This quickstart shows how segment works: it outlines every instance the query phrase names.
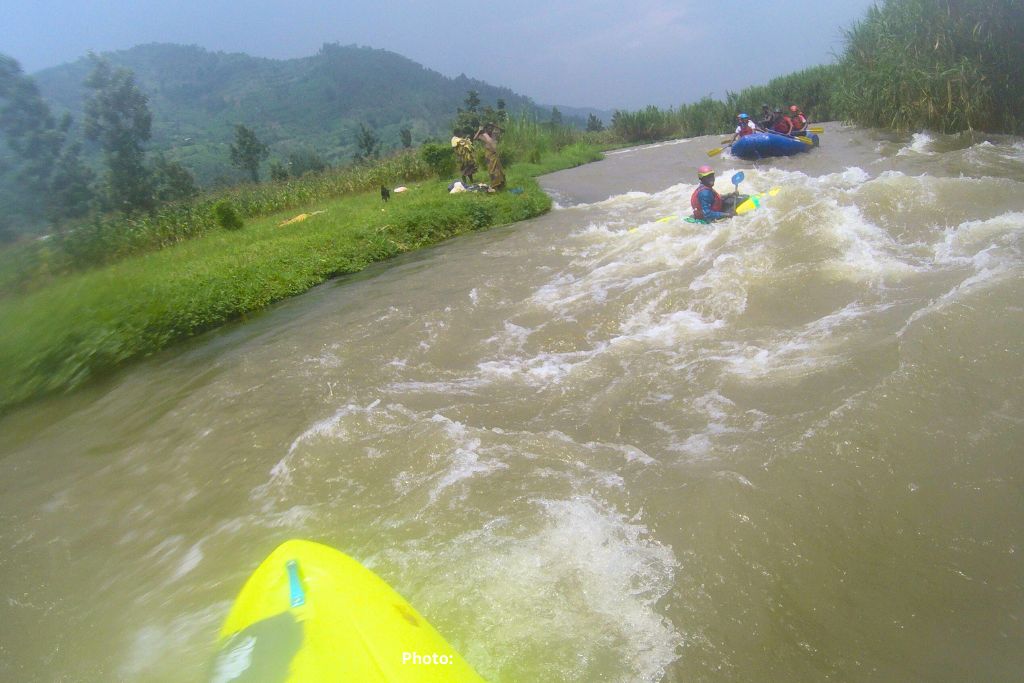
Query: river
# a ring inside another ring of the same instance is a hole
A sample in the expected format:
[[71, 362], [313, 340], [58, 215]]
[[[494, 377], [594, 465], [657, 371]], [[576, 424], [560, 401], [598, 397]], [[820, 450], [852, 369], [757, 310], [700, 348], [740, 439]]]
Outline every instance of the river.
[[603, 161], [541, 178], [558, 207], [541, 218], [460, 238], [321, 286], [261, 314], [141, 362], [76, 393], [32, 404], [0, 420], [0, 679], [7, 681], [188, 681], [204, 679], [220, 623], [245, 578], [278, 543], [295, 536], [332, 544], [374, 569], [415, 605], [484, 676], [493, 681], [902, 681], [1018, 680], [1024, 670], [1024, 145], [1021, 138], [885, 134], [828, 123], [820, 148], [802, 156], [754, 163], [716, 156], [720, 191], [736, 169], [746, 172], [740, 191], [783, 189], [760, 210], [710, 227], [659, 218], [687, 211], [696, 169], [719, 139], [711, 137], [615, 151]]

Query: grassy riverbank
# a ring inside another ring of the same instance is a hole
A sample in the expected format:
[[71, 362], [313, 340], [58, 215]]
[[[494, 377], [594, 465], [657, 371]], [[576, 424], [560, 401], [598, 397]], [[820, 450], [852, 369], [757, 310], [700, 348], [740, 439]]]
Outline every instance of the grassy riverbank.
[[[251, 221], [239, 231], [217, 230], [154, 252], [129, 257], [104, 267], [64, 276], [31, 293], [0, 300], [0, 412], [43, 394], [69, 390], [134, 358], [149, 355], [178, 341], [261, 309], [271, 303], [302, 292], [334, 276], [358, 271], [370, 264], [471, 231], [523, 220], [549, 211], [551, 202], [531, 176], [599, 159], [597, 148], [575, 145], [545, 156], [539, 163], [510, 168], [509, 188], [522, 187], [522, 193], [448, 195], [446, 181], [422, 181], [384, 205], [375, 191], [322, 201]], [[297, 213], [324, 212], [292, 225], [278, 226]]]

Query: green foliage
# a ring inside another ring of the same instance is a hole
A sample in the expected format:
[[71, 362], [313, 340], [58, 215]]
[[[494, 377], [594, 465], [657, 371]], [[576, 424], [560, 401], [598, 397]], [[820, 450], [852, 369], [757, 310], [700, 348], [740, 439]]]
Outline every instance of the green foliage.
[[154, 160], [152, 173], [154, 178], [155, 198], [162, 203], [191, 199], [199, 194], [194, 178], [188, 170], [178, 162], [168, 160], [163, 154], [157, 154]]
[[213, 213], [218, 225], [226, 230], [237, 230], [242, 228], [244, 223], [234, 206], [227, 200], [222, 200], [213, 205]]
[[94, 68], [84, 83], [92, 92], [85, 104], [85, 134], [88, 139], [99, 142], [104, 154], [106, 169], [104, 195], [106, 208], [128, 213], [150, 209], [154, 206], [153, 178], [145, 163], [144, 143], [150, 139], [152, 118], [145, 95], [136, 86], [132, 73], [125, 69], [114, 69], [109, 62], [94, 55], [89, 55]]
[[[0, 133], [7, 148], [12, 154], [13, 167], [8, 174], [12, 187], [4, 207], [6, 213], [19, 213], [33, 222], [64, 213], [66, 209], [61, 203], [65, 198], [64, 194], [52, 195], [52, 186], [64, 149], [71, 118], [66, 115], [58, 122], [52, 114], [49, 106], [42, 98], [34, 81], [24, 75], [17, 61], [0, 53]], [[77, 159], [77, 146], [73, 154]], [[64, 183], [63, 177], [57, 184]]]
[[259, 168], [261, 163], [269, 157], [269, 150], [266, 144], [259, 140], [252, 130], [238, 123], [235, 127], [235, 140], [230, 147], [230, 158], [232, 165], [248, 173], [253, 183], [259, 183]]
[[605, 128], [603, 123], [595, 114], [591, 113], [588, 117], [586, 128], [587, 132], [602, 132]]
[[93, 186], [96, 174], [81, 161], [81, 144], [75, 143], [66, 147], [58, 160], [50, 179], [47, 217], [57, 225], [86, 217], [93, 208], [95, 197]]
[[439, 178], [446, 178], [454, 172], [455, 166], [455, 158], [453, 150], [450, 146], [432, 142], [421, 145], [420, 152], [420, 156], [425, 164], [430, 168], [433, 174]]
[[1020, 67], [1024, 42], [1024, 3], [1016, 0], [887, 0], [869, 9], [866, 18], [847, 32], [847, 46], [841, 66], [843, 87], [835, 91], [843, 109], [857, 124], [908, 130], [926, 128], [948, 133], [973, 129], [1011, 133], [1024, 133], [1024, 73]]
[[356, 162], [363, 163], [379, 157], [381, 143], [379, 138], [372, 129], [368, 127], [364, 124], [360, 123], [356, 141], [357, 147], [357, 151], [354, 157]]
[[282, 162], [275, 160], [270, 163], [269, 172], [271, 180], [277, 182], [286, 181], [290, 176], [287, 166]]
[[481, 101], [476, 91], [472, 90], [467, 93], [465, 101], [465, 109], [458, 109], [456, 119], [452, 126], [454, 134], [461, 137], [471, 137], [481, 128], [489, 124], [504, 127], [507, 120], [508, 114], [504, 107], [504, 101], [499, 98], [497, 110], [487, 106], [481, 109]]
[[328, 167], [326, 163], [317, 153], [310, 149], [304, 148], [290, 153], [288, 159], [288, 175], [296, 177], [301, 177], [307, 173], [320, 173], [326, 170]]
[[400, 137], [403, 149], [407, 149], [411, 148], [412, 144], [412, 133], [411, 129], [407, 128], [402, 128], [400, 131]]

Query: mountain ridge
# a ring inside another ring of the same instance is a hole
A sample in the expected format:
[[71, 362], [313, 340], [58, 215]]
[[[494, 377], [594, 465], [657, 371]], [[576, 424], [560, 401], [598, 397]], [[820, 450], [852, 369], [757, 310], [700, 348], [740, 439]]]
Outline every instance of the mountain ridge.
[[[451, 123], [470, 89], [478, 92], [482, 106], [496, 107], [500, 99], [512, 115], [523, 112], [546, 121], [551, 112], [528, 97], [463, 75], [450, 78], [389, 50], [352, 45], [325, 44], [315, 55], [282, 60], [209, 50], [195, 45], [148, 43], [123, 50], [98, 54], [115, 66], [131, 69], [140, 90], [147, 95], [153, 118], [153, 133], [149, 148], [189, 167], [202, 184], [239, 181], [240, 173], [229, 165], [228, 152], [236, 123], [248, 126], [271, 148], [272, 158], [282, 158], [295, 151], [313, 151], [331, 164], [343, 163], [353, 156], [360, 123], [374, 130], [385, 150], [400, 147], [400, 130], [410, 129], [414, 146], [429, 138], [447, 139]], [[68, 111], [80, 127], [85, 95], [84, 80], [93, 67], [88, 57], [30, 74], [57, 115]]]

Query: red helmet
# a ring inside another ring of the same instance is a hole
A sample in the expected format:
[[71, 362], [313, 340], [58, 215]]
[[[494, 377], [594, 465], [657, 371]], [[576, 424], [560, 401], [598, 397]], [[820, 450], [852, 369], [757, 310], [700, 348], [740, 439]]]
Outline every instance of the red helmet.
[[799, 112], [799, 108], [795, 105], [791, 105], [790, 110], [791, 112], [795, 113]]
[[709, 165], [704, 165], [699, 168], [697, 174], [699, 178], [702, 178], [714, 174], [714, 170]]

